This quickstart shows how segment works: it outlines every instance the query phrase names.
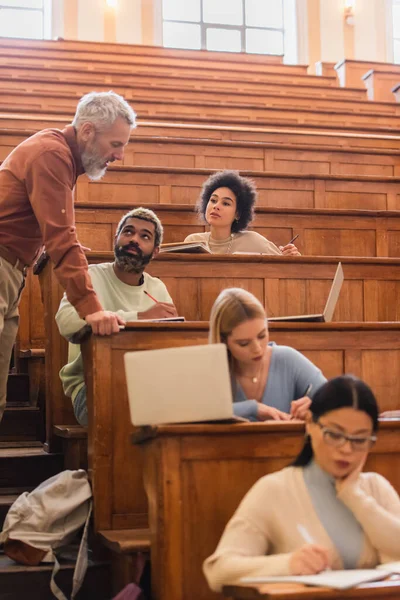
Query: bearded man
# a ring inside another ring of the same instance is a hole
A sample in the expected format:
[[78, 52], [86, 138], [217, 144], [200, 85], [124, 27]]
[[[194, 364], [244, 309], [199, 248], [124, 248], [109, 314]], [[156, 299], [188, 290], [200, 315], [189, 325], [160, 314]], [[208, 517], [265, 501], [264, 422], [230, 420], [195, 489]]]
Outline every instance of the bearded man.
[[18, 307], [27, 269], [34, 261], [43, 245], [54, 265], [55, 273], [80, 317], [90, 324], [94, 333], [110, 334], [119, 331], [119, 325], [123, 323], [118, 315], [104, 310], [93, 288], [88, 271], [88, 264], [82, 247], [77, 239], [74, 214], [73, 190], [78, 176], [86, 172], [90, 179], [97, 180], [103, 176], [109, 163], [123, 158], [125, 147], [135, 126], [135, 113], [124, 99], [113, 92], [99, 93], [93, 92], [83, 97], [78, 104], [73, 122], [63, 130], [47, 129], [39, 132], [27, 139], [15, 148], [0, 166], [0, 421], [6, 404], [6, 390], [11, 354], [17, 333], [19, 316]]
[[[125, 322], [141, 319], [158, 319], [176, 317], [177, 313], [164, 283], [144, 272], [146, 266], [158, 254], [163, 235], [163, 229], [160, 221], [153, 211], [143, 208], [136, 208], [125, 215], [118, 225], [115, 237], [114, 252], [115, 259], [113, 263], [103, 263], [89, 266], [93, 287], [106, 310], [113, 311]], [[80, 425], [87, 426], [86, 387], [84, 381], [84, 369], [79, 345], [69, 343], [68, 364], [61, 369], [60, 374], [65, 394], [72, 399], [75, 415]], [[87, 324], [79, 316], [64, 294], [56, 316], [56, 320], [60, 333], [69, 340]]]

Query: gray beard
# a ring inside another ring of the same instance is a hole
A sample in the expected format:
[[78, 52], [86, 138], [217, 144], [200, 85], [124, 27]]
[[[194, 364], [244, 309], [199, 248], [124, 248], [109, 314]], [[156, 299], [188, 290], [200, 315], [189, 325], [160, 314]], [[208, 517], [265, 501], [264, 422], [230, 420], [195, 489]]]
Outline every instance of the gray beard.
[[99, 163], [104, 164], [100, 160], [98, 156], [94, 155], [90, 152], [84, 151], [81, 156], [82, 162], [85, 172], [91, 181], [97, 181], [101, 179], [105, 174], [107, 169], [99, 166]]

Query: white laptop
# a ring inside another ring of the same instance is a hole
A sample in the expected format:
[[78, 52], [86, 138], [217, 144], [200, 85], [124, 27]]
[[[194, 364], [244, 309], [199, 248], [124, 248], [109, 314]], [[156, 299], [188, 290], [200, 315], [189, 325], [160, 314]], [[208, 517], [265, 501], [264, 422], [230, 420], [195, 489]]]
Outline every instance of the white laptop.
[[300, 315], [268, 318], [268, 321], [275, 322], [287, 321], [304, 322], [330, 322], [332, 319], [340, 293], [344, 278], [342, 266], [339, 261], [336, 271], [328, 297], [324, 310], [322, 314]]
[[172, 423], [197, 422], [227, 420], [236, 420], [233, 414], [231, 385], [226, 345], [221, 343], [132, 352], [125, 353], [124, 357], [128, 396], [132, 423], [137, 426]]

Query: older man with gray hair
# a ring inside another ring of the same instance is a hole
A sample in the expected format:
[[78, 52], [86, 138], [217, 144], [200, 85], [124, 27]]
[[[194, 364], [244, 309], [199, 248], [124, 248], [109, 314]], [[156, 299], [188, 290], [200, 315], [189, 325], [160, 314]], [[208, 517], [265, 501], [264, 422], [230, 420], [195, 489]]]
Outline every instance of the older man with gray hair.
[[93, 92], [80, 99], [73, 122], [63, 130], [49, 129], [38, 132], [17, 146], [3, 162], [0, 168], [0, 420], [6, 404], [6, 388], [11, 355], [18, 328], [18, 306], [27, 267], [31, 266], [43, 244], [54, 265], [55, 272], [69, 299], [81, 318], [91, 325], [95, 334], [110, 334], [118, 331], [123, 319], [112, 312], [104, 311], [92, 285], [84, 252], [77, 238], [74, 217], [73, 190], [78, 176], [85, 173], [93, 180], [101, 179], [109, 163], [122, 158], [132, 130], [136, 125], [134, 111], [122, 97], [111, 91], [100, 93]]

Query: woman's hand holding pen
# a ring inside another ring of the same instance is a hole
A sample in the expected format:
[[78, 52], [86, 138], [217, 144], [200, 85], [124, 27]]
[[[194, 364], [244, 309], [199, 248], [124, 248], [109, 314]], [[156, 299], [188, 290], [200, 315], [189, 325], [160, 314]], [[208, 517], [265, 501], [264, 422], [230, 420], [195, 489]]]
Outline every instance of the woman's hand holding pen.
[[305, 420], [306, 415], [312, 401], [308, 396], [305, 396], [291, 402], [291, 406], [290, 413], [292, 419], [296, 419]]
[[297, 248], [294, 244], [288, 243], [290, 244], [288, 244], [284, 246], [279, 246], [279, 248], [284, 256], [300, 256], [301, 254]]
[[305, 420], [306, 415], [312, 401], [309, 395], [311, 393], [313, 385], [309, 384], [302, 397], [296, 400], [292, 401], [290, 411], [291, 419], [296, 419]]
[[298, 234], [292, 238], [289, 243], [284, 246], [279, 246], [280, 251], [281, 251], [284, 256], [300, 256], [301, 254], [293, 242], [299, 237], [299, 234]]
[[329, 552], [326, 548], [316, 544], [306, 544], [301, 547], [292, 553], [290, 558], [289, 565], [290, 573], [293, 575], [310, 575], [319, 573], [331, 567]]

